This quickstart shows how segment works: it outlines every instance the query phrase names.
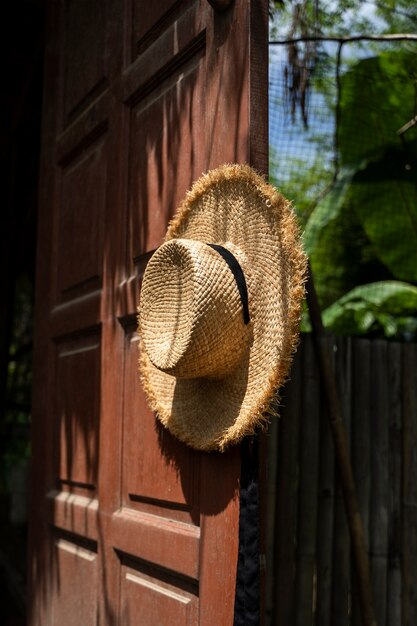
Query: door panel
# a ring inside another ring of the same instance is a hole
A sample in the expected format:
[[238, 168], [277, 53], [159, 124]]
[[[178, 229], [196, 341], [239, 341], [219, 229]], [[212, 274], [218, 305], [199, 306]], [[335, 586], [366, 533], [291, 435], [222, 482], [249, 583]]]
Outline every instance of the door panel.
[[61, 47], [62, 78], [64, 82], [63, 95], [63, 123], [64, 127], [71, 123], [108, 85], [108, 72], [107, 61], [109, 52], [106, 48], [106, 34], [107, 28], [106, 11], [108, 3], [97, 0], [65, 0], [62, 4], [60, 13], [61, 21], [60, 37]]
[[[59, 210], [57, 217], [59, 233], [58, 238], [58, 275], [59, 299], [71, 299], [75, 296], [101, 287], [101, 282], [103, 251], [104, 220], [106, 199], [106, 189], [102, 183], [107, 177], [107, 154], [106, 137], [102, 135], [68, 163], [61, 170], [61, 184]], [[72, 246], [67, 244], [72, 240]], [[81, 195], [79, 189], [84, 190]]]
[[68, 539], [61, 537], [57, 537], [54, 543], [54, 559], [56, 563], [57, 571], [61, 574], [60, 585], [66, 593], [56, 594], [51, 597], [51, 624], [65, 624], [69, 626], [78, 626], [82, 624], [97, 624], [98, 605], [96, 591], [98, 577], [97, 558], [97, 545], [84, 542], [81, 546], [74, 538]]
[[70, 485], [75, 484], [90, 491], [95, 490], [97, 485], [99, 427], [100, 373], [100, 335], [95, 333], [79, 338], [73, 338], [59, 342], [56, 346], [56, 411], [54, 416], [58, 429], [56, 447], [59, 459], [58, 476], [60, 482]]
[[138, 103], [131, 111], [131, 140], [132, 154], [130, 179], [132, 192], [130, 206], [133, 227], [131, 231], [133, 258], [139, 258], [140, 254], [155, 249], [163, 239], [167, 222], [184, 196], [186, 191], [204, 167], [203, 156], [198, 148], [202, 135], [202, 129], [195, 125], [190, 125], [190, 120], [202, 119], [200, 68], [201, 50], [183, 65], [180, 78], [175, 74], [160, 84], [161, 95], [155, 101], [153, 93]]
[[[159, 511], [163, 507], [168, 508], [170, 518], [182, 521], [191, 521], [191, 513], [198, 504], [194, 488], [198, 483], [198, 460], [192, 449], [185, 446], [178, 446], [177, 441], [161, 426], [154, 419], [147, 405], [138, 375], [137, 359], [138, 355], [138, 342], [136, 330], [132, 329], [127, 335], [125, 382], [123, 393], [125, 404], [123, 411], [123, 461], [122, 492], [124, 496], [124, 504], [149, 512]], [[163, 449], [163, 463], [161, 463], [161, 453]], [[180, 477], [179, 467], [183, 469]]]
[[49, 3], [46, 31], [45, 96], [40, 197], [38, 277], [34, 374], [31, 548], [31, 626], [177, 624], [228, 626], [233, 620], [238, 537], [240, 448], [221, 454], [199, 454], [174, 439], [159, 423], [148, 408], [139, 378], [136, 315], [141, 278], [152, 251], [162, 242], [168, 222], [190, 185], [203, 171], [227, 161], [246, 161], [265, 171], [266, 110], [255, 95], [261, 82], [266, 95], [267, 61], [266, 2], [237, 1], [224, 13], [215, 13], [207, 1], [64, 0]]
[[159, 572], [154, 572], [138, 563], [124, 563], [122, 567], [122, 577], [125, 582], [122, 587], [122, 605], [121, 614], [126, 624], [165, 624], [168, 616], [171, 624], [179, 626], [191, 626], [198, 623], [198, 612], [197, 587], [192, 582], [174, 578], [168, 574], [163, 575]]

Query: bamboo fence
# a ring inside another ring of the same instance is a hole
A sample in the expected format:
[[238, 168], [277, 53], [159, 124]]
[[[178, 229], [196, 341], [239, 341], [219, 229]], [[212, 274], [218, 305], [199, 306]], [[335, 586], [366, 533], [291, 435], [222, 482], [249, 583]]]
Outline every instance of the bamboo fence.
[[[266, 624], [273, 626], [361, 626], [361, 621], [349, 533], [326, 409], [326, 403], [311, 335], [304, 335], [295, 359], [290, 380], [285, 389], [281, 402], [281, 416], [268, 433], [266, 564]], [[373, 597], [378, 626], [415, 626], [417, 622], [417, 344], [346, 337], [329, 338], [343, 418], [347, 432], [353, 469], [369, 558]]]

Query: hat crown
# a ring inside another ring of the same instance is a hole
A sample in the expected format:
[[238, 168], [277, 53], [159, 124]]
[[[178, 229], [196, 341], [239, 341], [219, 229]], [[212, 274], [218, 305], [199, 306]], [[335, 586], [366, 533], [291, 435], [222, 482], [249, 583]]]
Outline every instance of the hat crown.
[[[251, 326], [245, 323], [242, 311], [242, 302], [235, 278], [228, 265], [218, 252], [204, 242], [184, 239], [173, 239], [161, 245], [149, 261], [143, 279], [140, 303], [140, 330], [145, 348], [151, 363], [160, 370], [180, 378], [219, 377], [234, 368], [247, 350], [250, 340]], [[232, 254], [239, 253], [233, 248]], [[226, 249], [231, 246], [222, 244]]]

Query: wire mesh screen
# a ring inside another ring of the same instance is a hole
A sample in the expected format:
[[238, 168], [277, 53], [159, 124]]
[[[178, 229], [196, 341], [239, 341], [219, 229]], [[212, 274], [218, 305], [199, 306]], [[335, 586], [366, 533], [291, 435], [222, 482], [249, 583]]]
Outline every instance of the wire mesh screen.
[[[304, 234], [304, 245], [309, 255], [326, 326], [338, 333], [390, 337], [411, 340], [417, 337], [417, 41], [369, 41], [362, 37], [361, 41], [326, 41], [271, 45], [269, 90], [270, 106], [270, 179], [294, 203]], [[308, 330], [308, 320], [304, 319], [304, 329]]]

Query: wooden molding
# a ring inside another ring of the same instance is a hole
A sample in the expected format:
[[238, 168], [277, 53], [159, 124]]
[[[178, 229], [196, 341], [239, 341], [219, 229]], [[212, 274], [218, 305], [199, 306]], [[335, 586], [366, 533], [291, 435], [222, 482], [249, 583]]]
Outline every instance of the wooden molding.
[[226, 10], [230, 7], [234, 0], [208, 0], [209, 4], [212, 6], [215, 11], [222, 12]]

